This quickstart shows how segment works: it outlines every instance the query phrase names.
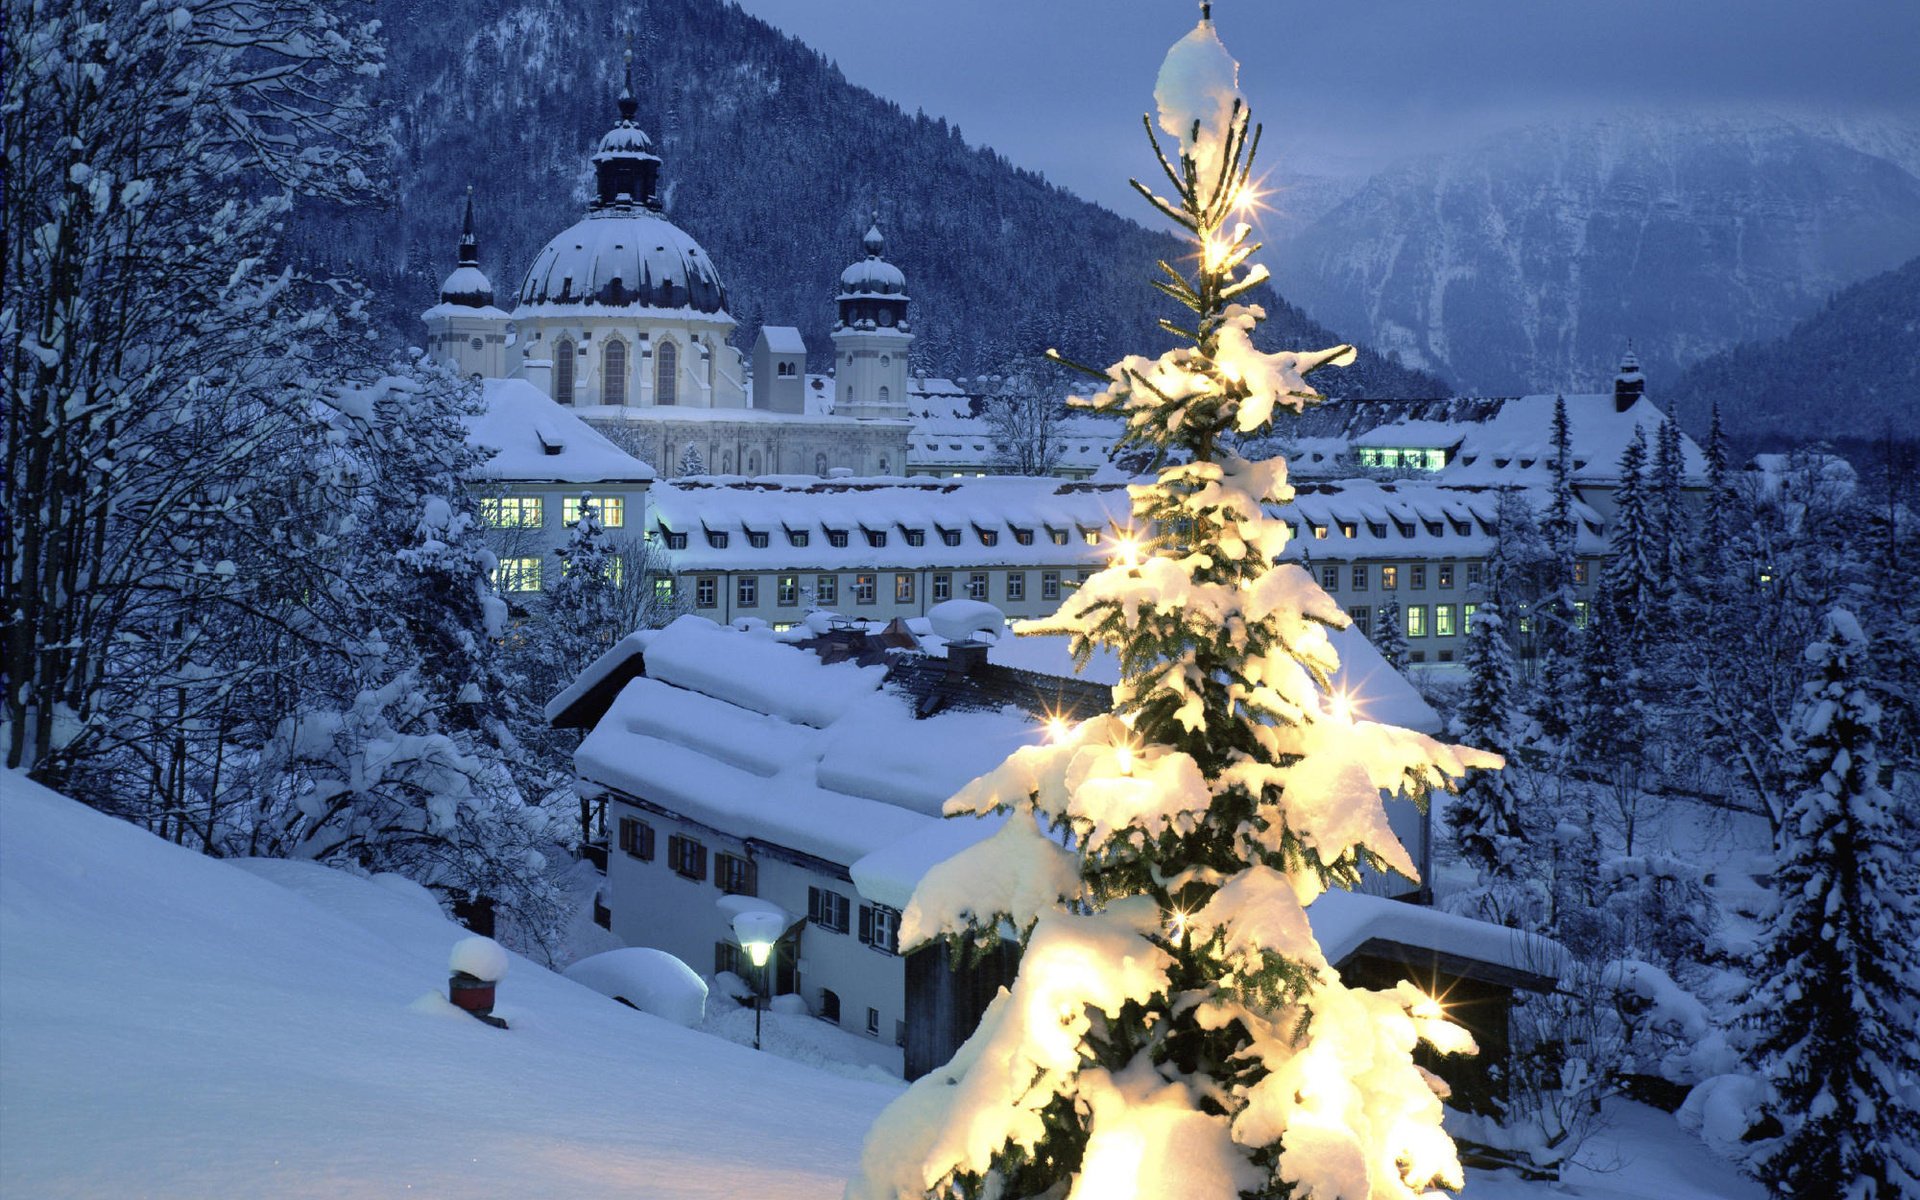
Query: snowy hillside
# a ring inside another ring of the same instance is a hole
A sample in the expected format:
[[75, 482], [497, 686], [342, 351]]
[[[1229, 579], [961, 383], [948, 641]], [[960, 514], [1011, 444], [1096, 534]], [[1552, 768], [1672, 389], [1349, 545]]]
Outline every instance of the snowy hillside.
[[1760, 119], [1683, 119], [1640, 115], [1587, 125], [1544, 126], [1497, 135], [1463, 151], [1406, 162], [1375, 175], [1359, 192], [1295, 233], [1275, 257], [1290, 298], [1331, 326], [1352, 332], [1413, 365], [1449, 376], [1472, 394], [1588, 389], [1609, 379], [1629, 337], [1657, 389], [1687, 365], [1740, 342], [1775, 336], [1823, 303], [1831, 292], [1920, 253], [1920, 179], [1913, 174], [1916, 131], [1908, 125]]
[[[301, 863], [210, 861], [7, 774], [0, 786], [0, 1195], [25, 1197], [469, 1195], [479, 1197], [837, 1197], [871, 1120], [898, 1088], [819, 1072], [630, 1010], [521, 958], [511, 962], [496, 1010], [513, 1028], [493, 1031], [442, 1004], [447, 950], [463, 936], [416, 886], [389, 877], [372, 881]], [[1676, 1200], [1751, 1200], [1759, 1195], [1656, 1111], [1614, 1102], [1616, 1127], [1558, 1194], [1602, 1200], [1658, 1195]], [[1544, 1200], [1546, 1186], [1473, 1173], [1465, 1200]]]
[[896, 1089], [821, 1073], [644, 1015], [518, 958], [502, 983], [498, 1011], [513, 1027], [499, 1032], [424, 997], [445, 994], [447, 951], [463, 935], [414, 884], [360, 879], [304, 863], [209, 861], [7, 774], [0, 817], [0, 1193], [9, 1196], [221, 1196], [836, 1197], [870, 1120]]

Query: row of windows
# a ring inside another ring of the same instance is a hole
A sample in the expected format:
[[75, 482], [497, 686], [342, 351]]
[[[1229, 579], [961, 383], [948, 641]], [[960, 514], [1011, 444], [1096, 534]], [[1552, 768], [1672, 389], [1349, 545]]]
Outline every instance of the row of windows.
[[[856, 573], [850, 576], [850, 599], [856, 606], [870, 606], [879, 602], [881, 573]], [[773, 576], [773, 594], [776, 607], [800, 607], [803, 576], [796, 573]], [[734, 606], [749, 609], [761, 604], [761, 575], [734, 576]], [[697, 609], [719, 608], [721, 577], [708, 575], [694, 578], [694, 604]], [[828, 606], [839, 603], [840, 575], [820, 574], [811, 577], [813, 604]], [[897, 571], [890, 576], [893, 604], [915, 604], [918, 574]], [[991, 572], [958, 573], [966, 598], [983, 601], [990, 600]], [[1005, 574], [1001, 597], [1011, 603], [1028, 600], [1029, 571], [1012, 571]], [[956, 572], [934, 572], [928, 577], [930, 601], [936, 603], [954, 598]], [[1047, 602], [1062, 598], [1063, 571], [1048, 570], [1039, 572], [1039, 598]], [[655, 581], [656, 597], [668, 603], [675, 597], [674, 581], [664, 578]], [[1076, 573], [1080, 583], [1092, 576], [1090, 568]]]
[[[1349, 591], [1364, 592], [1369, 590], [1373, 568], [1366, 564], [1354, 564], [1348, 568]], [[1433, 566], [1435, 586], [1443, 591], [1456, 587], [1456, 563], [1444, 563]], [[1408, 590], [1427, 590], [1430, 569], [1424, 564], [1409, 564], [1406, 569]], [[1398, 590], [1401, 581], [1400, 566], [1382, 564], [1378, 569], [1381, 590]], [[1329, 592], [1340, 590], [1341, 569], [1339, 565], [1323, 565], [1320, 569], [1320, 585]], [[1481, 587], [1485, 578], [1483, 563], [1466, 563], [1465, 579], [1467, 588]], [[1578, 560], [1573, 567], [1573, 584], [1584, 586], [1589, 579], [1589, 563]]]
[[[1478, 604], [1413, 605], [1403, 608], [1404, 633], [1409, 638], [1465, 636], [1471, 634], [1473, 618]], [[1363, 605], [1350, 608], [1348, 612], [1355, 626], [1364, 634], [1372, 634], [1373, 612], [1372, 607]], [[1575, 619], [1577, 627], [1586, 628], [1591, 607], [1586, 601], [1575, 601]], [[1521, 633], [1530, 632], [1531, 622], [1524, 614], [1519, 623]], [[1451, 661], [1450, 657], [1441, 661]]]
[[[752, 860], [724, 852], [713, 854], [712, 882], [724, 893], [751, 896], [757, 895], [757, 866]], [[669, 836], [667, 859], [669, 869], [690, 880], [704, 882], [708, 876], [708, 851], [697, 839], [681, 834]], [[618, 844], [622, 852], [640, 861], [653, 861], [655, 857], [656, 835], [651, 824], [636, 817], [622, 817], [618, 826]]]
[[[685, 550], [690, 542], [686, 531], [674, 531], [662, 525], [658, 532], [668, 550]], [[863, 526], [858, 526], [868, 547], [883, 548], [889, 544], [890, 530]], [[834, 548], [846, 548], [850, 545], [852, 528], [824, 528], [828, 545]], [[724, 549], [731, 545], [731, 530], [702, 529], [709, 548]], [[782, 525], [789, 546], [809, 547], [812, 530], [792, 528]], [[764, 549], [771, 545], [771, 530], [744, 530], [749, 548]], [[926, 545], [926, 529], [900, 526], [906, 546], [921, 547]], [[963, 530], [935, 527], [943, 545], [957, 548], [963, 541]], [[999, 546], [1000, 531], [975, 525], [974, 529], [979, 545]], [[1036, 534], [1033, 528], [1009, 527], [1015, 543], [1024, 546], [1035, 545]], [[1051, 544], [1065, 546], [1071, 541], [1070, 530], [1047, 527], [1046, 532]], [[1080, 537], [1087, 545], [1098, 545], [1101, 540], [1101, 531], [1084, 527], [1079, 530]]]
[[1411, 469], [1438, 471], [1445, 467], [1447, 460], [1446, 450], [1422, 448], [1393, 448], [1364, 446], [1355, 448], [1356, 457], [1361, 465], [1374, 468]]
[[[543, 588], [544, 562], [540, 557], [519, 556], [502, 558], [490, 576], [496, 592], [535, 592]], [[606, 559], [606, 577], [617, 586], [624, 580], [625, 559], [616, 553]]]
[[[601, 392], [599, 403], [607, 405], [625, 405], [628, 397], [628, 351], [625, 343], [616, 338], [605, 343], [602, 353]], [[571, 405], [579, 403], [577, 358], [586, 354], [585, 348], [576, 346], [570, 339], [562, 338], [554, 345], [554, 399], [561, 404]], [[670, 340], [663, 340], [654, 353], [655, 363], [654, 404], [671, 406], [677, 402], [678, 345]]]
[[[542, 496], [483, 497], [479, 504], [482, 519], [488, 527], [498, 529], [537, 529], [545, 526], [545, 502]], [[608, 528], [624, 527], [624, 498], [616, 496], [594, 498], [589, 502], [597, 508], [602, 525]], [[569, 497], [562, 500], [562, 523], [568, 526], [576, 524], [581, 516], [582, 498]]]

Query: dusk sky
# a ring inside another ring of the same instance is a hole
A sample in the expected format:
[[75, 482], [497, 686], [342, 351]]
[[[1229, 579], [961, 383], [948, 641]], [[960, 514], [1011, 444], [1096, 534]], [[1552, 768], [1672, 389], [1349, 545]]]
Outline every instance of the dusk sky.
[[[1542, 3], [1537, 0], [1380, 0], [1364, 4], [1285, 4], [1267, 0], [1218, 0], [1214, 14], [1226, 44], [1242, 62], [1242, 84], [1266, 130], [1264, 166], [1284, 172], [1324, 173], [1364, 168], [1411, 150], [1439, 148], [1516, 123], [1640, 108], [1725, 112], [1808, 109], [1850, 117], [1920, 113], [1920, 3], [1905, 0], [1619, 0]], [[1119, 3], [1104, 0], [741, 0], [742, 6], [837, 60], [849, 79], [905, 106], [957, 121], [969, 141], [988, 145], [1084, 195], [1135, 216], [1125, 177], [1150, 169], [1139, 126], [1160, 56], [1196, 17], [1197, 5], [1176, 0]]]

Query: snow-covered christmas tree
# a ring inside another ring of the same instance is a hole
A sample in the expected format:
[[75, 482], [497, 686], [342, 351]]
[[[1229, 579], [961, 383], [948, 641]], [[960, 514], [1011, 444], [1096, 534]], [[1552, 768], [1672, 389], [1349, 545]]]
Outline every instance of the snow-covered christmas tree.
[[1396, 670], [1404, 670], [1409, 662], [1410, 651], [1405, 631], [1403, 612], [1396, 597], [1390, 597], [1378, 609], [1372, 631], [1372, 642], [1385, 661]]
[[[1507, 755], [1513, 750], [1512, 728], [1519, 699], [1515, 666], [1499, 602], [1491, 597], [1480, 605], [1471, 620], [1465, 658], [1470, 683], [1453, 732], [1473, 745]], [[1450, 822], [1463, 857], [1479, 871], [1485, 883], [1515, 878], [1522, 834], [1518, 800], [1507, 771], [1474, 770], [1449, 806]]]
[[1778, 839], [1778, 911], [1769, 930], [1763, 980], [1748, 1009], [1765, 1031], [1760, 1047], [1770, 1092], [1769, 1107], [1785, 1134], [1761, 1161], [1762, 1173], [1780, 1197], [1845, 1197], [1851, 1200], [1889, 1200], [1920, 1195], [1920, 1056], [1913, 1031], [1920, 1016], [1920, 959], [1911, 937], [1920, 919], [1909, 830], [1883, 782], [1877, 745], [1881, 710], [1869, 691], [1868, 639], [1851, 613], [1836, 608], [1827, 617], [1822, 638], [1807, 649], [1814, 673], [1794, 711], [1788, 735], [1796, 785]]
[[1348, 619], [1300, 565], [1276, 565], [1291, 530], [1267, 508], [1290, 500], [1285, 461], [1246, 462], [1229, 445], [1320, 398], [1303, 378], [1318, 367], [1352, 361], [1352, 347], [1266, 354], [1252, 344], [1264, 311], [1234, 301], [1266, 278], [1242, 215], [1253, 199], [1250, 164], [1259, 135], [1236, 91], [1237, 68], [1203, 11], [1202, 22], [1170, 50], [1156, 85], [1160, 128], [1179, 139], [1170, 199], [1139, 189], [1190, 236], [1197, 254], [1189, 274], [1164, 263], [1158, 286], [1194, 312], [1182, 346], [1156, 358], [1130, 357], [1100, 373], [1107, 387], [1075, 404], [1126, 420], [1123, 443], [1163, 462], [1154, 481], [1133, 488], [1132, 525], [1112, 564], [1026, 633], [1067, 633], [1078, 656], [1114, 649], [1123, 667], [1113, 712], [1062, 731], [1053, 743], [1023, 750], [948, 802], [949, 815], [1002, 813], [999, 831], [928, 872], [903, 918], [901, 945], [994, 946], [1008, 927], [1025, 943], [1019, 973], [951, 1063], [921, 1079], [877, 1121], [849, 1196], [862, 1200], [911, 1196], [1231, 1199], [1247, 1193], [1410, 1199], [1461, 1179], [1432, 1078], [1412, 1058], [1421, 1040], [1457, 1052], [1472, 1042], [1411, 984], [1383, 992], [1347, 988], [1322, 955], [1304, 910], [1324, 889], [1356, 884], [1362, 867], [1417, 873], [1387, 824], [1382, 791], [1418, 796], [1496, 758], [1362, 719], [1331, 687], [1338, 660], [1328, 635]]

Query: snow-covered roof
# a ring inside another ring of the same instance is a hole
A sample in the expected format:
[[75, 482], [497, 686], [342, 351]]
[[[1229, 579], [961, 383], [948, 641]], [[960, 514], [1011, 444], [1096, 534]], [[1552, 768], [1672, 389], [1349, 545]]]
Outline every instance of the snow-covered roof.
[[[871, 478], [823, 480], [813, 476], [769, 476], [748, 480], [725, 476], [657, 484], [650, 492], [650, 532], [687, 535], [685, 547], [665, 549], [675, 572], [789, 567], [834, 568], [1105, 565], [1106, 539], [1091, 545], [1085, 535], [1128, 522], [1130, 503], [1123, 485], [1066, 483], [1051, 479], [1004, 477], [958, 480]], [[763, 547], [752, 545], [759, 534], [766, 535]]]
[[[1295, 524], [1296, 536], [1288, 545], [1288, 557], [1341, 560], [1409, 556], [1485, 557], [1493, 548], [1503, 488], [1412, 480], [1343, 479], [1337, 482], [1298, 482], [1294, 503], [1274, 509], [1275, 514]], [[1575, 500], [1578, 552], [1597, 555], [1607, 552], [1603, 518], [1588, 505]], [[1550, 501], [1546, 488], [1526, 487], [1515, 493], [1538, 510]]]
[[556, 403], [537, 387], [523, 379], [489, 379], [483, 381], [484, 410], [468, 419], [469, 442], [498, 451], [479, 471], [483, 478], [513, 482], [612, 483], [647, 483], [656, 477], [652, 467], [626, 453], [569, 409]]
[[1363, 949], [1383, 943], [1432, 953], [1445, 965], [1448, 960], [1490, 964], [1534, 982], [1536, 986], [1551, 986], [1571, 963], [1560, 945], [1542, 936], [1435, 909], [1370, 894], [1333, 889], [1321, 895], [1308, 909], [1309, 920], [1327, 960], [1336, 965]]
[[[989, 468], [996, 464], [1000, 452], [992, 422], [986, 418], [918, 416], [908, 442], [908, 463], [914, 467]], [[1106, 465], [1122, 426], [1117, 422], [1099, 418], [1075, 417], [1062, 420], [1054, 433], [1059, 447], [1058, 467], [1092, 470]]]
[[574, 754], [580, 776], [738, 837], [761, 840], [843, 865], [939, 822], [940, 807], [950, 795], [1041, 734], [1033, 717], [1023, 712], [944, 711], [917, 721], [909, 698], [881, 686], [886, 667], [824, 662], [817, 654], [765, 630], [736, 631], [690, 615], [659, 631], [645, 647], [646, 675], [628, 682]]
[[805, 353], [806, 348], [803, 336], [798, 327], [763, 325], [760, 331], [760, 337], [765, 340], [770, 350], [775, 353]]
[[640, 206], [596, 210], [551, 239], [534, 259], [520, 290], [515, 318], [566, 313], [583, 306], [590, 312], [690, 309], [703, 316], [726, 312], [726, 291], [713, 261], [694, 239], [663, 216]]
[[[1422, 400], [1333, 400], [1288, 421], [1281, 434], [1292, 442], [1295, 453], [1290, 456], [1296, 476], [1346, 474], [1358, 469], [1353, 451], [1359, 447], [1447, 451], [1447, 462], [1433, 477], [1448, 483], [1501, 485], [1543, 483], [1549, 481], [1555, 394], [1514, 397]], [[1650, 446], [1666, 416], [1650, 399], [1639, 397], [1622, 413], [1611, 393], [1565, 395], [1576, 482], [1606, 483], [1617, 482], [1619, 460], [1637, 429], [1645, 429]], [[1706, 474], [1705, 456], [1697, 444], [1683, 432], [1681, 437], [1686, 475], [1698, 479]]]

